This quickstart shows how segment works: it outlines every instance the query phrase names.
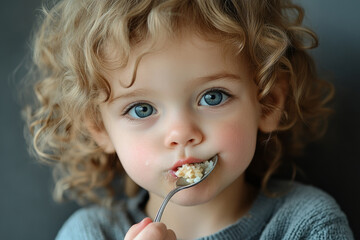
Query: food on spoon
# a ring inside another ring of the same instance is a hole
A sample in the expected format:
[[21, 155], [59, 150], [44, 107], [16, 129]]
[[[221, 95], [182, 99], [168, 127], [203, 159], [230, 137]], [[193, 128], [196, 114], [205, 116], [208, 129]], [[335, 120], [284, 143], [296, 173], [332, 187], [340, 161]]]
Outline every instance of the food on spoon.
[[185, 164], [178, 168], [175, 174], [177, 177], [181, 177], [185, 178], [188, 183], [195, 183], [200, 181], [204, 174], [208, 172], [212, 169], [214, 164], [213, 161], [211, 161], [207, 160], [207, 161], [201, 163]]

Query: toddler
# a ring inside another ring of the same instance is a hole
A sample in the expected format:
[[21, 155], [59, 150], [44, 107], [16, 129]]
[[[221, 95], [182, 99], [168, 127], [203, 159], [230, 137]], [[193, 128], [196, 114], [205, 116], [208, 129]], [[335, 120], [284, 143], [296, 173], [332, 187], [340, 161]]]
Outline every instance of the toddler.
[[[53, 165], [56, 183], [54, 193], [57, 200], [70, 199], [86, 205], [71, 216], [58, 233], [57, 239], [313, 239], [353, 239], [352, 233], [345, 216], [333, 198], [320, 190], [291, 180], [275, 180], [274, 175], [281, 166], [289, 161], [285, 156], [299, 153], [307, 141], [321, 135], [324, 131], [329, 110], [326, 106], [332, 95], [332, 86], [317, 76], [314, 63], [306, 51], [317, 46], [317, 37], [312, 31], [302, 26], [304, 13], [302, 8], [287, 0], [61, 0], [53, 6], [46, 8], [40, 25], [35, 34], [33, 49], [33, 75], [36, 100], [33, 106], [27, 108], [27, 117], [34, 151], [39, 159]], [[218, 163], [208, 178], [194, 187], [177, 192], [167, 206], [160, 224], [152, 222], [163, 199], [175, 186], [177, 169], [184, 164], [201, 163], [218, 156]]]

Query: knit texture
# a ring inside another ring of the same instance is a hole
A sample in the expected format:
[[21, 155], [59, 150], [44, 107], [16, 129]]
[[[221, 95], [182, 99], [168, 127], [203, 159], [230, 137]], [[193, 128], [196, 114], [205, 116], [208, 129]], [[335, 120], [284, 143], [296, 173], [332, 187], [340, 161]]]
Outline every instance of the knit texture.
[[[280, 181], [271, 181], [269, 185], [271, 191], [283, 193], [277, 197], [268, 197], [260, 192], [249, 212], [235, 223], [212, 235], [200, 238], [202, 240], [208, 240], [223, 239], [227, 240], [240, 239], [255, 239], [268, 240], [287, 239], [291, 240], [304, 239], [312, 239], [316, 240], [327, 239], [354, 239], [346, 217], [333, 198], [324, 192], [314, 187], [301, 184], [296, 182]], [[65, 223], [59, 232], [56, 238], [57, 240], [86, 239], [92, 240], [111, 239], [123, 239], [129, 228], [134, 224], [140, 222], [143, 218], [147, 217], [143, 211], [146, 202], [148, 197], [146, 191], [141, 191], [136, 197], [122, 200], [116, 205], [112, 209], [108, 209], [97, 206], [93, 206], [81, 209], [75, 212]]]

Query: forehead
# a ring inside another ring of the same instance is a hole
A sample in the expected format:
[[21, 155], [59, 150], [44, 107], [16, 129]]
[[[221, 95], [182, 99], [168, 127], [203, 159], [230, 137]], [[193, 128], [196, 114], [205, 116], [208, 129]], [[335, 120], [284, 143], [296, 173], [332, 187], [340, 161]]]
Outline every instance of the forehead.
[[[222, 43], [218, 38], [206, 35], [202, 35], [192, 32], [186, 32], [175, 36], [169, 36], [161, 38], [145, 40], [131, 48], [126, 63], [121, 66], [118, 61], [110, 61], [109, 67], [105, 74], [106, 78], [112, 87], [120, 85], [122, 87], [137, 85], [137, 79], [140, 77], [146, 77], [160, 75], [175, 75], [186, 77], [186, 75], [201, 75], [205, 72], [227, 70], [220, 68], [234, 67], [238, 61], [240, 55], [235, 49], [228, 45]], [[119, 59], [119, 53], [116, 44], [111, 44], [107, 46], [108, 59]]]

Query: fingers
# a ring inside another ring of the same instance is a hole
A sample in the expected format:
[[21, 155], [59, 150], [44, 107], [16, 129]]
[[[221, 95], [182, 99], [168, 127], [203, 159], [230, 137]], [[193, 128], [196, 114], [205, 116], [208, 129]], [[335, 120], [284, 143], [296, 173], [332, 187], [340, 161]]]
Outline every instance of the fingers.
[[167, 232], [167, 237], [164, 239], [176, 240], [177, 238], [174, 231], [170, 229], [168, 229]]
[[148, 218], [146, 218], [141, 222], [132, 226], [129, 230], [125, 237], [125, 240], [137, 240], [148, 239], [167, 240], [176, 240], [176, 236], [173, 230], [167, 229], [166, 225], [162, 223], [154, 223]]
[[148, 224], [152, 222], [153, 221], [149, 218], [146, 218], [141, 221], [141, 222], [134, 225], [130, 228], [125, 237], [124, 240], [131, 240], [135, 239], [135, 238]]
[[147, 226], [145, 227], [143, 231], [142, 231], [136, 236], [135, 240], [148, 239], [167, 240], [176, 240], [176, 236], [174, 232], [172, 230], [168, 229], [167, 228], [165, 224], [156, 222], [158, 223], [151, 223]]

